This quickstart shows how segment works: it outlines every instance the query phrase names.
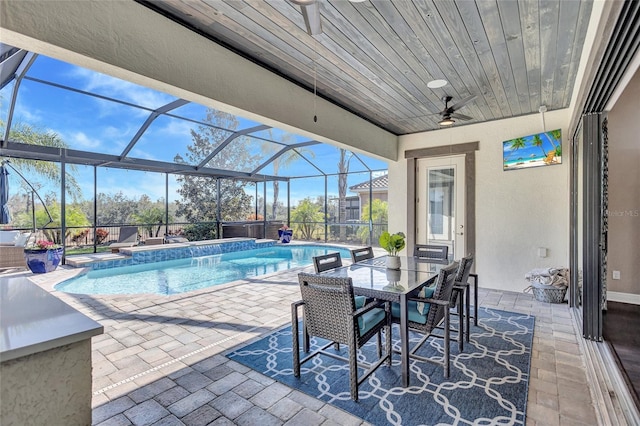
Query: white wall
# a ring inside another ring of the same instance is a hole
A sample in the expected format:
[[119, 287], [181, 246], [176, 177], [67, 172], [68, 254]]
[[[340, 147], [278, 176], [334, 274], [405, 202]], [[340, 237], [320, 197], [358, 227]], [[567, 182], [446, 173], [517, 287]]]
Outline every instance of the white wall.
[[[399, 159], [403, 159], [405, 150], [449, 145], [479, 141], [479, 149], [476, 153], [476, 267], [481, 287], [520, 292], [528, 285], [524, 278], [525, 273], [533, 268], [551, 266], [569, 266], [569, 147], [567, 129], [569, 118], [569, 109], [545, 113], [546, 130], [563, 129], [563, 164], [503, 172], [503, 141], [543, 131], [540, 114], [399, 137]], [[389, 205], [407, 206], [406, 194], [407, 184], [407, 160], [400, 160], [389, 165], [389, 188], [398, 189], [389, 193]], [[405, 214], [389, 214], [389, 230], [407, 232], [407, 218]], [[538, 258], [538, 247], [548, 248], [548, 258]]]

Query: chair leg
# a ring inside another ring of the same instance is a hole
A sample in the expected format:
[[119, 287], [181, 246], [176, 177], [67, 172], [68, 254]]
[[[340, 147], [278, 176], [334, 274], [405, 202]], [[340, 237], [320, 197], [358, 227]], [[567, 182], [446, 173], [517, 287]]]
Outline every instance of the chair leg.
[[381, 332], [380, 330], [377, 334], [377, 354], [379, 360], [382, 356], [382, 345]]
[[[292, 305], [292, 341], [293, 363], [293, 369], [295, 377], [300, 377], [300, 364], [299, 341], [298, 318], [296, 305]], [[306, 329], [304, 332], [306, 337]]]
[[[464, 294], [458, 294], [458, 299], [457, 309], [458, 319], [458, 346], [459, 352], [463, 352], [464, 348], [464, 324], [463, 303], [464, 305], [463, 298]], [[463, 293], [466, 291], [462, 290]]]
[[306, 354], [310, 351], [310, 338], [307, 330], [305, 317], [303, 315], [303, 322], [302, 326], [303, 330], [303, 349]]
[[392, 328], [390, 323], [390, 321], [388, 325], [385, 329], [385, 352], [387, 357], [387, 364], [390, 368], [391, 367], [392, 363]]
[[446, 308], [444, 314], [444, 364], [444, 374], [445, 378], [449, 378], [450, 370], [450, 315], [449, 310], [450, 309]]
[[357, 358], [357, 347], [354, 340], [349, 346], [349, 359], [350, 381], [350, 389], [351, 397], [354, 401], [358, 402], [358, 381]]

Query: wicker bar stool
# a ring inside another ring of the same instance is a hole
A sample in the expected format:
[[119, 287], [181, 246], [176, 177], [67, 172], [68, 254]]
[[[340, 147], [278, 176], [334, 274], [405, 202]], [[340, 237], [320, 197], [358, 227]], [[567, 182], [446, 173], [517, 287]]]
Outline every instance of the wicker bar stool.
[[[292, 321], [293, 367], [295, 377], [300, 377], [301, 365], [320, 353], [349, 363], [351, 399], [358, 401], [358, 386], [384, 362], [391, 367], [391, 316], [386, 303], [379, 301], [372, 301], [360, 308], [356, 307], [351, 277], [336, 277], [302, 273], [298, 274], [302, 300], [292, 303]], [[309, 336], [325, 339], [329, 342], [300, 360], [299, 327], [298, 309], [302, 306], [305, 319], [302, 332], [305, 340]], [[358, 361], [357, 351], [374, 336], [378, 338], [378, 360], [373, 364]], [[347, 358], [327, 349], [336, 343], [347, 345], [349, 354]], [[381, 332], [385, 330], [385, 353], [382, 357]], [[365, 374], [358, 376], [358, 367], [366, 368]]]

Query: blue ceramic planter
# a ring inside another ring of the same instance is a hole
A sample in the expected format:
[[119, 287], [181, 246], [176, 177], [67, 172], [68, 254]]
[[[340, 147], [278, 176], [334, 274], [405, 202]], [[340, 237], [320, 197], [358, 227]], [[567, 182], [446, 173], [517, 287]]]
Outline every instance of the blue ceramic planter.
[[55, 249], [25, 249], [25, 259], [30, 270], [34, 273], [45, 273], [50, 272], [56, 269], [62, 259], [63, 249], [61, 248], [57, 248]]
[[292, 237], [293, 233], [293, 231], [291, 230], [278, 230], [279, 238], [279, 240], [283, 243], [289, 243]]

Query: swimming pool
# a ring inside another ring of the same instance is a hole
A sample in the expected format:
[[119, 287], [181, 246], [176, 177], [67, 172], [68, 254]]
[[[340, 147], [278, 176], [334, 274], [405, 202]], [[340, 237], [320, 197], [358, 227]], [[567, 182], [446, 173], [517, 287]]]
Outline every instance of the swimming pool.
[[95, 269], [54, 286], [56, 290], [76, 294], [132, 294], [151, 293], [166, 295], [188, 292], [236, 280], [263, 275], [288, 269], [310, 265], [314, 256], [337, 252], [344, 258], [350, 259], [350, 250], [336, 247], [313, 245], [283, 245], [221, 254], [151, 263], [107, 269]]

